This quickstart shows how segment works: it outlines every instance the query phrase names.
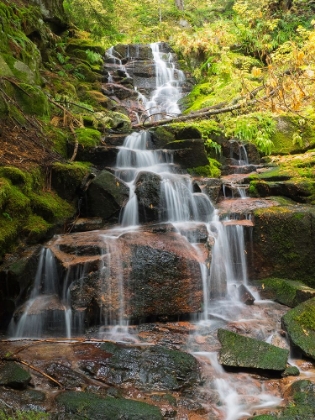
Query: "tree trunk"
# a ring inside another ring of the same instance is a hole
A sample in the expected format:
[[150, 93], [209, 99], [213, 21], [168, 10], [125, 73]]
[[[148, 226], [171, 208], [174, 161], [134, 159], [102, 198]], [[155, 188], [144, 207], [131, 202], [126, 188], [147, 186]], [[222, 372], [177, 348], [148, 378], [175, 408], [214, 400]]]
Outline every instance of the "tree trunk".
[[184, 10], [184, 0], [175, 0], [175, 4], [178, 9], [180, 10]]

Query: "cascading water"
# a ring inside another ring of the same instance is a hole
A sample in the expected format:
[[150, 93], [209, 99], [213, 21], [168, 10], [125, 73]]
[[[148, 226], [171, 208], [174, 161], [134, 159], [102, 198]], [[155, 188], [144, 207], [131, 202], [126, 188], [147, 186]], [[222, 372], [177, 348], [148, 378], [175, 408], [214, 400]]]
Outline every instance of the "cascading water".
[[[136, 192], [137, 182], [142, 173], [152, 174], [159, 179], [161, 200], [159, 223], [171, 223], [176, 230], [187, 238], [187, 244], [199, 253], [197, 236], [192, 233], [195, 226], [201, 224], [206, 227], [207, 235], [213, 243], [210, 268], [205, 262], [200, 262], [200, 271], [202, 278], [204, 302], [200, 323], [201, 328], [214, 329], [231, 321], [237, 322], [238, 314], [244, 312], [244, 306], [240, 298], [240, 285], [247, 286], [246, 259], [243, 226], [228, 220], [222, 223], [209, 198], [203, 193], [194, 191], [192, 179], [189, 175], [177, 170], [173, 162], [173, 153], [169, 150], [149, 150], [150, 136], [148, 132], [140, 131], [128, 135], [120, 148], [114, 170], [116, 178], [126, 183], [130, 187], [129, 199], [120, 216], [120, 227], [101, 234], [103, 258], [99, 270], [100, 274], [101, 294], [110, 300], [112, 294], [120, 295], [118, 312], [100, 308], [101, 315], [99, 321], [104, 326], [126, 328], [128, 324], [125, 314], [128, 303], [124, 300], [123, 285], [123, 267], [120, 261], [120, 251], [117, 247], [117, 240], [123, 232], [136, 230], [140, 223], [138, 198]], [[84, 315], [78, 307], [73, 313], [73, 319], [70, 323], [71, 294], [75, 287], [81, 292], [86, 272], [74, 273], [69, 269], [62, 275], [63, 281], [59, 279], [49, 249], [43, 248], [33, 290], [17, 325], [13, 327], [15, 337], [43, 336], [49, 323], [62, 325], [62, 334], [71, 337], [71, 327], [83, 333]], [[180, 114], [178, 101], [181, 96], [181, 86], [184, 81], [184, 74], [175, 68], [172, 54], [161, 54], [158, 44], [152, 44], [152, 50], [155, 61], [156, 87], [149, 100], [141, 95], [148, 118], [154, 120]], [[197, 355], [206, 356], [217, 377], [215, 381], [216, 390], [221, 400], [220, 410], [224, 412], [226, 420], [237, 420], [248, 414], [248, 410], [259, 407], [276, 405], [280, 400], [269, 398], [264, 391], [251, 382], [248, 386], [248, 394], [251, 401], [255, 395], [255, 404], [240, 403], [237, 387], [244, 388], [244, 380], [238, 380], [236, 385], [232, 383], [222, 367], [217, 365], [217, 352], [205, 353], [193, 352]], [[58, 320], [48, 320], [42, 317], [40, 299], [46, 307], [49, 302], [54, 301], [57, 308]], [[107, 55], [112, 58], [119, 69], [128, 75], [121, 61], [114, 56], [111, 49]], [[56, 278], [60, 284], [64, 284], [61, 292], [56, 285]], [[109, 83], [113, 81], [109, 74]]]

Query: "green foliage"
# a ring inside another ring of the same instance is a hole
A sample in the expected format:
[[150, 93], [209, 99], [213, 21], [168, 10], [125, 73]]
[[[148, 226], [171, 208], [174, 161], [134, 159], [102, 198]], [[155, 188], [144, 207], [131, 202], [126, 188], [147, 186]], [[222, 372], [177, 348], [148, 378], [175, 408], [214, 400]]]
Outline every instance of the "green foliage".
[[78, 128], [77, 130], [76, 128], [76, 133], [77, 139], [79, 143], [80, 144], [85, 147], [94, 147], [98, 145], [101, 139], [101, 133], [97, 130], [90, 128]]
[[209, 162], [209, 165], [201, 166], [187, 169], [188, 173], [192, 175], [193, 176], [198, 176], [210, 178], [219, 178], [221, 175], [220, 164], [217, 160], [210, 158], [208, 158]]
[[44, 413], [35, 411], [16, 411], [12, 409], [4, 409], [0, 411], [0, 420], [44, 420], [49, 419], [49, 414]]
[[115, 25], [114, 4], [115, 4], [114, 0], [64, 0], [64, 8], [69, 17], [70, 20], [81, 29], [89, 32], [96, 38], [101, 38], [106, 36], [109, 40], [114, 40], [119, 34]]
[[242, 141], [254, 143], [260, 151], [266, 154], [270, 154], [273, 147], [273, 143], [271, 139], [276, 129], [276, 120], [266, 113], [258, 113], [258, 112], [231, 118], [225, 121], [225, 132], [226, 136], [232, 138], [234, 137]]
[[90, 64], [93, 64], [103, 62], [103, 58], [102, 58], [101, 54], [98, 53], [89, 49], [88, 49], [84, 52], [86, 52], [87, 59]]

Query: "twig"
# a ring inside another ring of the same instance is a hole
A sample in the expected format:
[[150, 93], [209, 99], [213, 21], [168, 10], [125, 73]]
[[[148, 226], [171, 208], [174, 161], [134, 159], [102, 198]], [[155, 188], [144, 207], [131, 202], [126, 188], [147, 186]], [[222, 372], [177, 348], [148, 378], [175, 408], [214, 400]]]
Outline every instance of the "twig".
[[56, 384], [61, 388], [64, 388], [62, 384], [58, 381], [52, 377], [41, 370], [30, 364], [18, 358], [14, 357], [5, 357], [1, 359], [7, 361], [13, 361], [21, 364], [39, 373], [43, 376], [47, 378]]

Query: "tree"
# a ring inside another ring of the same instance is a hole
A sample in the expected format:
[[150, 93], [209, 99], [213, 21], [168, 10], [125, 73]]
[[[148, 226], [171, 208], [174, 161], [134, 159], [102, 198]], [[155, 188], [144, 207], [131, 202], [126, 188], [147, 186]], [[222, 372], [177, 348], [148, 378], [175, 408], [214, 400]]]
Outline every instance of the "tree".
[[94, 36], [98, 38], [105, 36], [113, 40], [118, 33], [118, 32], [114, 22], [116, 22], [115, 15], [115, 0], [64, 0], [64, 7], [69, 16], [69, 19], [77, 26], [81, 29], [89, 32]]
[[180, 10], [184, 10], [184, 0], [175, 0], [175, 6]]

